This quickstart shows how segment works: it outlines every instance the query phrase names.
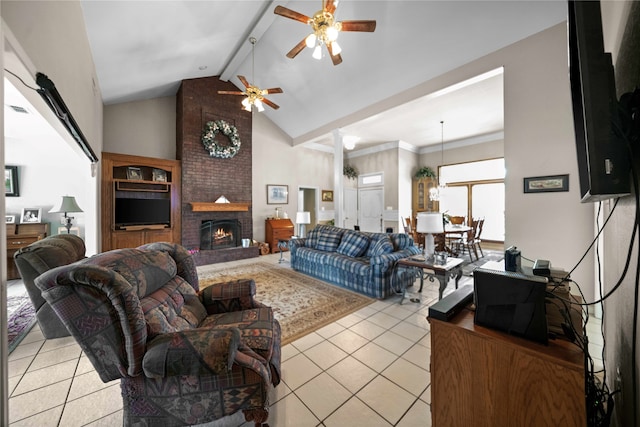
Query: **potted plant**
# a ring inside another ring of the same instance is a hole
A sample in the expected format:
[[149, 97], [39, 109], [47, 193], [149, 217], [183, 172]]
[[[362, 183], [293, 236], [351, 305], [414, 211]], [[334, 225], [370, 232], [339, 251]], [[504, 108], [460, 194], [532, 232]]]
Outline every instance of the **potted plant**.
[[350, 165], [344, 165], [343, 170], [343, 175], [347, 177], [349, 179], [357, 179], [358, 175], [358, 172], [356, 168]]
[[431, 168], [427, 166], [423, 166], [416, 172], [415, 177], [416, 179], [435, 178], [436, 178], [436, 175], [432, 168]]

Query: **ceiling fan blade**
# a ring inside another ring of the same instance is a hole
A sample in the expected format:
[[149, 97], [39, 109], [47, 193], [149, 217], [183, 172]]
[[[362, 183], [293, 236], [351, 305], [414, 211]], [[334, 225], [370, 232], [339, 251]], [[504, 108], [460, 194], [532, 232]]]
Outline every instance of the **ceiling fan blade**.
[[218, 94], [238, 95], [245, 95], [245, 93], [244, 92], [236, 91], [218, 91]]
[[349, 21], [341, 21], [341, 31], [366, 32], [374, 32], [376, 28], [376, 20], [351, 20]]
[[274, 10], [275, 14], [288, 18], [307, 24], [311, 20], [308, 16], [279, 5]]
[[265, 104], [276, 110], [279, 109], [279, 106], [271, 101], [263, 97], [262, 102]]
[[324, 0], [324, 4], [323, 9], [329, 13], [333, 14], [335, 12], [336, 8], [335, 1], [333, 0]]
[[296, 57], [306, 46], [306, 40], [304, 39], [301, 41], [292, 49], [286, 54], [287, 57], [292, 59]]
[[238, 75], [239, 80], [243, 83], [244, 86], [248, 88], [250, 85], [246, 78], [244, 76], [240, 75]]
[[263, 93], [268, 94], [283, 93], [283, 90], [280, 88], [271, 88], [263, 90]]

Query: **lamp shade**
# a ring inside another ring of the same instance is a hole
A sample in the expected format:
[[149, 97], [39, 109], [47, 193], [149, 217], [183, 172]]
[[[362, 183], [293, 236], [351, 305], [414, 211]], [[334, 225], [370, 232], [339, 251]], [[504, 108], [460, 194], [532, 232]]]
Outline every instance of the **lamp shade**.
[[438, 213], [418, 213], [417, 218], [416, 232], [420, 233], [431, 234], [443, 233], [444, 231], [443, 218], [442, 214]]
[[302, 211], [304, 212], [297, 212], [296, 215], [296, 223], [299, 224], [309, 224], [310, 222], [310, 212], [306, 211]]
[[63, 196], [60, 204], [53, 207], [48, 213], [65, 213], [80, 212], [84, 212], [78, 205], [75, 199], [75, 197], [71, 196]]

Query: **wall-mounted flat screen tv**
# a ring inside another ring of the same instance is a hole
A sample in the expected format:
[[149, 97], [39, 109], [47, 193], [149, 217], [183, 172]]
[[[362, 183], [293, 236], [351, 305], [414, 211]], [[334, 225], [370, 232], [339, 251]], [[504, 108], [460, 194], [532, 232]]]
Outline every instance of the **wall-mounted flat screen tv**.
[[116, 227], [120, 227], [142, 225], [165, 225], [169, 226], [171, 222], [171, 204], [169, 199], [150, 199], [128, 198], [115, 198], [115, 223]]
[[613, 121], [617, 114], [617, 103], [612, 56], [604, 51], [602, 20], [599, 1], [577, 1], [569, 0], [568, 5], [568, 30], [570, 79], [581, 198], [582, 202], [593, 202], [629, 194], [630, 190], [630, 168], [627, 150], [623, 142], [614, 131]]

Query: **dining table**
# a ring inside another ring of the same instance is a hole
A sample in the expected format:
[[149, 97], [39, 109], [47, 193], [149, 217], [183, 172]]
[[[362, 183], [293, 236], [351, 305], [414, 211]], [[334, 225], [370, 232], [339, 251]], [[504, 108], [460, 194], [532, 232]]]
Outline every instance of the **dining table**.
[[466, 233], [473, 229], [469, 226], [461, 224], [445, 224], [444, 233], [440, 234], [441, 238], [436, 238], [436, 251], [445, 251], [452, 255], [457, 255], [457, 252], [452, 249], [447, 243], [447, 240], [451, 240], [451, 238], [460, 236], [460, 238]]

